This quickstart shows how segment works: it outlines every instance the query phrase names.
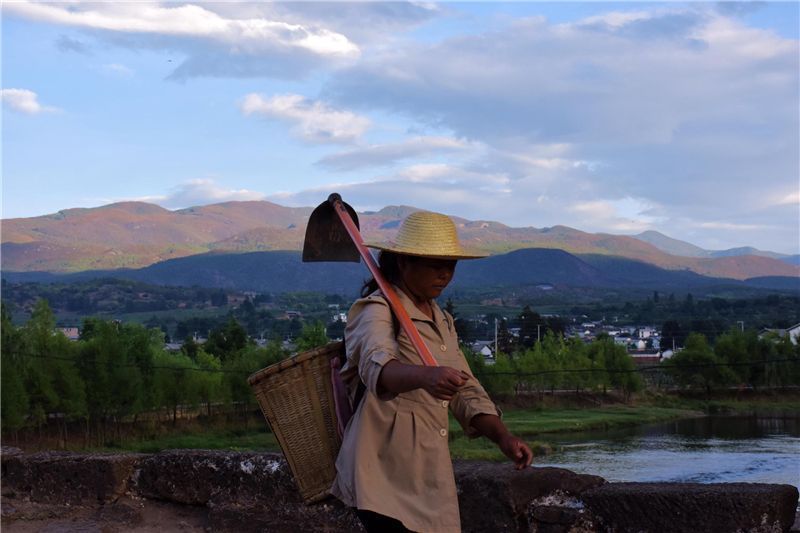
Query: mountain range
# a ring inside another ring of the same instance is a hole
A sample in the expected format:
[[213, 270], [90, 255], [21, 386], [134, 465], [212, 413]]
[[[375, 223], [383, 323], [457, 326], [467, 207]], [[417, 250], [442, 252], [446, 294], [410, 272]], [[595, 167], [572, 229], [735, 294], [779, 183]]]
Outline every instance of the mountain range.
[[[44, 279], [49, 274], [87, 273], [94, 275], [126, 272], [125, 277], [137, 277], [136, 270], [153, 279], [170, 276], [169, 271], [199, 268], [212, 277], [229, 277], [236, 268], [246, 273], [258, 270], [253, 261], [272, 261], [301, 275], [305, 270], [295, 265], [302, 245], [311, 207], [291, 208], [264, 201], [222, 203], [172, 211], [144, 202], [122, 202], [95, 208], [67, 209], [51, 215], [2, 220], [2, 270], [5, 277], [17, 272], [17, 279]], [[513, 228], [494, 221], [475, 221], [454, 217], [462, 242], [469, 248], [491, 254], [491, 258], [459, 268], [459, 279], [467, 284], [472, 274], [489, 283], [498, 269], [507, 269], [505, 279], [533, 282], [538, 268], [538, 281], [550, 283], [569, 280], [596, 285], [634, 283], [637, 276], [650, 267], [663, 282], [686, 284], [707, 278], [735, 280], [782, 277], [798, 279], [797, 257], [744, 248], [713, 252], [653, 231], [631, 236], [583, 232], [566, 226]], [[360, 227], [366, 240], [383, 240], [392, 237], [404, 217], [417, 209], [407, 206], [390, 206], [375, 212], [359, 213]], [[363, 266], [341, 266], [343, 273], [352, 267], [352, 276], [363, 279]], [[617, 280], [624, 271], [629, 278]]]

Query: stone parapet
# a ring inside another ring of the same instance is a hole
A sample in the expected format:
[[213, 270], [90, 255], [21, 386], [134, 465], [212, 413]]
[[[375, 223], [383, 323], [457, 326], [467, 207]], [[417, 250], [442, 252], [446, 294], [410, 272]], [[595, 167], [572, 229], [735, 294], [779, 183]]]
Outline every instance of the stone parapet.
[[[7, 531], [33, 531], [41, 528], [70, 531], [68, 525], [81, 524], [86, 530], [156, 532], [167, 531], [160, 524], [175, 522], [184, 531], [278, 531], [282, 533], [318, 531], [362, 531], [353, 511], [332, 499], [307, 507], [295, 487], [286, 462], [280, 454], [266, 453], [175, 450], [154, 454], [82, 454], [53, 452], [30, 454], [4, 449], [2, 456], [2, 526]], [[507, 463], [456, 461], [454, 465], [464, 533], [497, 532], [551, 533], [701, 531], [705, 533], [736, 531], [774, 532], [791, 530], [798, 499], [797, 488], [788, 485], [728, 484], [607, 483], [602, 478], [557, 468], [532, 468], [516, 471]]]

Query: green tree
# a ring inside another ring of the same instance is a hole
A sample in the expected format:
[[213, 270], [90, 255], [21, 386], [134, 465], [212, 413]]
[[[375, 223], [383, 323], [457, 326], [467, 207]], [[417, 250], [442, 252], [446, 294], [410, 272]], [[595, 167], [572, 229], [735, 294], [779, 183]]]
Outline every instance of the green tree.
[[674, 378], [678, 384], [686, 387], [703, 389], [709, 394], [713, 387], [727, 385], [736, 381], [738, 377], [714, 353], [707, 343], [705, 336], [698, 333], [691, 333], [687, 339], [685, 348], [677, 354], [673, 356], [664, 363], [668, 371]]
[[178, 411], [181, 406], [195, 405], [199, 385], [197, 366], [188, 356], [181, 354], [169, 354], [162, 351], [156, 354], [155, 361], [156, 372], [155, 377], [159, 398], [163, 406], [168, 406], [172, 412], [172, 419], [173, 427], [177, 422]]
[[329, 341], [324, 324], [318, 320], [304, 325], [296, 342], [297, 349], [299, 352], [303, 352], [322, 346], [326, 345]]
[[628, 401], [633, 393], [642, 389], [642, 381], [640, 376], [635, 371], [635, 365], [632, 359], [623, 346], [617, 345], [612, 339], [608, 338], [601, 341], [596, 341], [595, 344], [600, 344], [601, 363], [604, 368], [607, 375], [608, 382], [611, 387], [621, 390], [625, 396], [625, 400]]
[[483, 380], [483, 384], [486, 390], [491, 394], [511, 394], [514, 390], [517, 380], [515, 374], [514, 368], [509, 357], [502, 353], [497, 353], [494, 364], [486, 366]]
[[755, 378], [763, 373], [758, 367], [757, 361], [752, 360], [760, 351], [758, 345], [759, 341], [755, 331], [742, 332], [738, 329], [731, 329], [730, 331], [718, 337], [714, 346], [714, 353], [720, 361], [730, 364], [732, 373], [737, 377], [737, 381], [742, 384], [752, 384]]
[[255, 397], [247, 381], [249, 375], [273, 363], [276, 355], [274, 347], [265, 349], [259, 348], [251, 345], [237, 353], [234, 357], [227, 359], [223, 364], [225, 388], [231, 401], [237, 410], [241, 411], [246, 421], [246, 415], [255, 404]]
[[55, 411], [58, 401], [58, 396], [52, 381], [53, 375], [49, 366], [54, 360], [53, 338], [54, 338], [55, 319], [47, 301], [40, 298], [35, 305], [31, 317], [23, 327], [21, 332], [25, 342], [24, 355], [27, 359], [25, 377], [25, 388], [28, 394], [31, 422], [40, 429], [47, 420], [47, 414]]
[[515, 366], [520, 375], [520, 379], [526, 388], [531, 389], [542, 395], [545, 390], [550, 387], [550, 373], [556, 369], [556, 361], [546, 354], [541, 343], [537, 343], [531, 348], [529, 348], [517, 356], [514, 361]]
[[120, 437], [121, 423], [128, 417], [156, 407], [161, 396], [155, 384], [155, 359], [163, 350], [163, 334], [159, 329], [148, 330], [141, 325], [93, 320], [92, 333], [88, 340], [81, 343], [77, 359], [79, 372], [84, 381], [89, 415], [100, 435], [101, 442], [106, 440], [106, 424], [110, 418], [115, 422], [118, 437]]
[[222, 366], [221, 362], [215, 357], [200, 348], [195, 353], [194, 361], [197, 363], [197, 367], [200, 371], [197, 374], [197, 395], [199, 400], [205, 404], [207, 415], [210, 417], [212, 413], [212, 403], [222, 401], [223, 397], [223, 382], [221, 370]]
[[0, 333], [1, 337], [0, 352], [1, 356], [0, 363], [2, 370], [0, 374], [0, 422], [4, 431], [15, 432], [26, 425], [29, 406], [29, 400], [25, 385], [25, 361], [23, 357], [23, 339], [21, 333], [13, 324], [5, 302], [0, 312], [2, 323]]
[[225, 325], [212, 330], [207, 341], [204, 346], [205, 351], [214, 355], [224, 362], [228, 359], [234, 357], [236, 353], [247, 347], [249, 342], [246, 330], [239, 323], [235, 318], [231, 316]]

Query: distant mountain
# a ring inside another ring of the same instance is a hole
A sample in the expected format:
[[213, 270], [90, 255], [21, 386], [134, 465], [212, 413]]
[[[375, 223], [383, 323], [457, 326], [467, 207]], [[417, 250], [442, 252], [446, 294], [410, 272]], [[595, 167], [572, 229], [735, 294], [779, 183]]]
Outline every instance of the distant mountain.
[[710, 257], [715, 258], [725, 257], [746, 256], [750, 255], [782, 260], [791, 264], [799, 264], [796, 260], [790, 259], [799, 256], [789, 256], [775, 252], [759, 250], [753, 247], [740, 247], [723, 250], [707, 250], [687, 242], [671, 238], [659, 232], [650, 230], [633, 236], [635, 238], [653, 245], [660, 250], [673, 255], [688, 257], [706, 258]]
[[[67, 274], [57, 274], [37, 272], [4, 272], [3, 277], [9, 281], [70, 282], [109, 277], [139, 281], [155, 285], [178, 286], [195, 286], [276, 293], [310, 291], [356, 295], [368, 275], [363, 263], [302, 263], [299, 252], [289, 251], [235, 253], [211, 253], [169, 260], [140, 269], [122, 269], [110, 271], [89, 271]], [[693, 272], [667, 270], [639, 261], [599, 254], [576, 256], [560, 250], [530, 248], [497, 255], [481, 260], [460, 262], [452, 286], [454, 290], [464, 289], [543, 286], [572, 288], [669, 290], [676, 291], [724, 285], [782, 290], [799, 290], [797, 278], [760, 278], [752, 282], [706, 277]]]
[[[172, 211], [143, 202], [124, 202], [91, 209], [69, 209], [47, 216], [4, 220], [2, 228], [2, 271], [7, 272], [76, 272], [88, 270], [138, 269], [173, 259], [214, 253], [274, 251], [297, 251], [301, 249], [311, 207], [290, 208], [263, 201], [230, 202]], [[787, 262], [750, 255], [727, 257], [678, 255], [702, 249], [653, 232], [632, 236], [587, 233], [566, 226], [514, 228], [492, 221], [473, 221], [454, 217], [460, 235], [466, 246], [492, 254], [499, 254], [527, 248], [549, 248], [575, 254], [590, 254], [624, 257], [675, 271], [688, 270], [707, 276], [741, 279], [762, 276], [798, 276], [800, 268]], [[402, 219], [417, 208], [408, 206], [389, 206], [376, 212], [359, 214], [362, 232], [366, 240], [384, 240], [394, 235]], [[668, 253], [659, 247], [666, 247], [673, 251]]]
[[660, 250], [673, 255], [688, 257], [708, 257], [710, 252], [690, 243], [669, 237], [657, 231], [649, 230], [633, 236], [635, 238], [653, 245]]

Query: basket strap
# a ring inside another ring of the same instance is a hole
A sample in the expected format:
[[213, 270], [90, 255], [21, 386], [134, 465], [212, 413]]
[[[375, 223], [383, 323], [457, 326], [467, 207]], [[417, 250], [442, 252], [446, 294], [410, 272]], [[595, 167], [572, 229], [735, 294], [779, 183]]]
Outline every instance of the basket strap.
[[[349, 420], [357, 410], [361, 403], [366, 392], [366, 386], [361, 379], [358, 373], [355, 374], [358, 376], [358, 384], [354, 396], [352, 406], [349, 405], [340, 409], [338, 404], [336, 405], [339, 424], [338, 427], [341, 437]], [[339, 372], [339, 368], [335, 368], [332, 380], [334, 386], [334, 390], [343, 385]], [[399, 333], [400, 324], [393, 311], [391, 314], [392, 318], [394, 335], [396, 340]], [[346, 360], [346, 337], [343, 333], [343, 341], [345, 348], [340, 354], [340, 366], [343, 366]], [[377, 296], [385, 299], [382, 294]], [[341, 402], [341, 396], [339, 398]]]

